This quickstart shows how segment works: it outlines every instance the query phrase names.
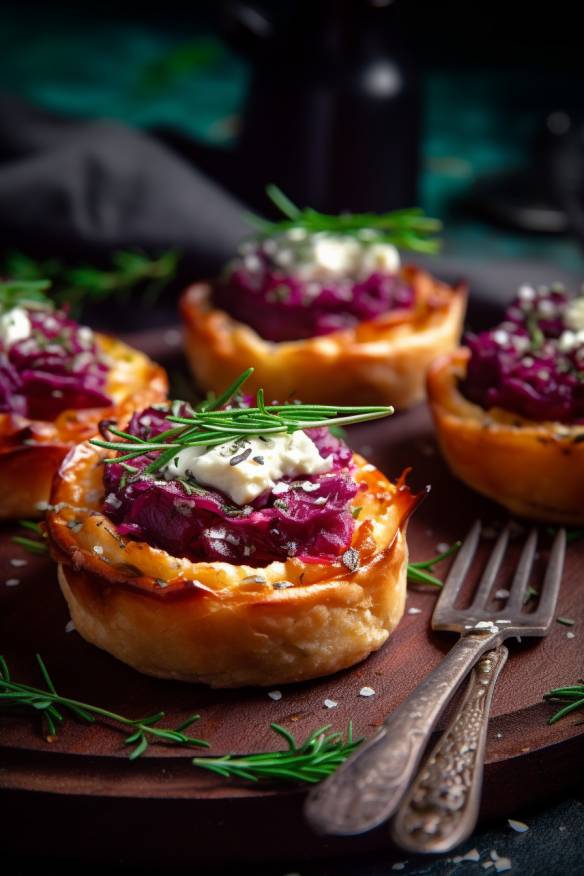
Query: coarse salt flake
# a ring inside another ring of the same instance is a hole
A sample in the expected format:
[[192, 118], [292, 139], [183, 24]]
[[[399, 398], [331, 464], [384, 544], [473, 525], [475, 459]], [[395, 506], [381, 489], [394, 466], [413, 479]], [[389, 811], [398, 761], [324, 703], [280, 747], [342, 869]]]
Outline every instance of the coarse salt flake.
[[279, 690], [268, 691], [268, 697], [274, 701], [278, 701], [282, 699], [282, 692]]
[[324, 706], [328, 709], [332, 709], [337, 707], [338, 703], [338, 702], [331, 699], [325, 699], [324, 702]]
[[375, 690], [369, 686], [365, 686], [360, 689], [359, 694], [360, 696], [365, 697], [370, 697], [375, 695]]
[[10, 560], [10, 564], [15, 567], [22, 567], [26, 565], [27, 565], [27, 561], [24, 559], [17, 558], [13, 558]]
[[480, 859], [480, 852], [475, 848], [474, 848], [461, 857], [463, 861], [467, 861], [478, 862]]
[[10, 578], [5, 581], [5, 585], [8, 587], [14, 587], [19, 585], [20, 583], [20, 579], [14, 578]]
[[73, 620], [72, 619], [66, 624], [65, 629], [65, 633], [70, 633], [76, 630], [76, 628]]
[[524, 822], [513, 819], [508, 819], [508, 824], [514, 831], [519, 833], [523, 833], [529, 830], [529, 826]]
[[415, 607], [411, 607], [407, 609], [407, 613], [411, 615], [416, 615], [421, 613], [421, 609]]

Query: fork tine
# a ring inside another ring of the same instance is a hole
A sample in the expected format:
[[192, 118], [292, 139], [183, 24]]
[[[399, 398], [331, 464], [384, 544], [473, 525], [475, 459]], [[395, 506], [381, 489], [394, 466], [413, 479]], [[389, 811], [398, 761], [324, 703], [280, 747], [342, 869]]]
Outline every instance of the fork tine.
[[443, 586], [436, 604], [433, 617], [437, 616], [441, 610], [452, 608], [476, 552], [481, 532], [481, 523], [478, 519], [469, 531], [457, 553], [456, 557]]
[[507, 546], [510, 534], [510, 525], [508, 524], [501, 532], [499, 536], [485, 568], [475, 595], [472, 601], [472, 607], [478, 609], [482, 609], [486, 604], [493, 585], [500, 568]]
[[522, 609], [530, 575], [532, 569], [537, 543], [538, 534], [536, 528], [532, 528], [527, 539], [521, 554], [512, 583], [510, 595], [506, 608], [507, 612], [518, 611]]
[[539, 604], [533, 619], [548, 630], [553, 620], [557, 598], [562, 578], [566, 547], [566, 530], [562, 528], [556, 534], [552, 547], [548, 564], [543, 582]]

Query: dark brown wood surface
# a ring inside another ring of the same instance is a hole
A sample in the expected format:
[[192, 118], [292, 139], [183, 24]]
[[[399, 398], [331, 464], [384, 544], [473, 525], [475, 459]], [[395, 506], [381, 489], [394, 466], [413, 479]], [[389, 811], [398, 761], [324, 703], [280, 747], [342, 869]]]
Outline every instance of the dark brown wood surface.
[[[301, 819], [302, 790], [255, 787], [233, 784], [193, 767], [185, 749], [151, 746], [144, 758], [130, 764], [119, 732], [99, 724], [89, 727], [70, 720], [53, 743], [44, 741], [36, 721], [16, 716], [0, 717], [0, 789], [6, 835], [14, 838], [37, 815], [37, 843], [47, 853], [82, 854], [91, 846], [93, 856], [123, 855], [127, 860], [159, 860], [172, 843], [174, 860], [197, 861], [249, 857], [328, 854], [368, 849], [388, 842], [385, 829], [361, 838], [327, 841], [312, 835]], [[164, 709], [172, 727], [195, 711], [202, 715], [192, 732], [211, 741], [213, 754], [274, 749], [279, 743], [269, 725], [274, 720], [301, 738], [325, 723], [343, 730], [351, 718], [357, 734], [370, 735], [386, 716], [439, 661], [455, 640], [448, 634], [432, 634], [429, 624], [436, 591], [410, 586], [407, 605], [421, 613], [407, 614], [380, 652], [352, 669], [312, 682], [282, 687], [282, 699], [274, 701], [261, 689], [218, 691], [144, 677], [83, 641], [76, 631], [67, 632], [68, 612], [56, 581], [55, 568], [48, 559], [34, 557], [10, 541], [17, 528], [5, 525], [0, 534], [0, 647], [17, 679], [31, 683], [38, 679], [33, 653], [41, 652], [61, 693], [135, 717]], [[584, 765], [584, 726], [575, 715], [549, 727], [547, 720], [553, 709], [541, 696], [555, 686], [573, 683], [584, 675], [584, 540], [570, 546], [557, 615], [575, 619], [574, 627], [555, 623], [546, 640], [511, 644], [511, 656], [497, 686], [488, 737], [483, 817], [505, 814], [570, 786]], [[506, 512], [452, 479], [439, 455], [426, 407], [422, 406], [383, 422], [352, 429], [349, 442], [391, 477], [412, 466], [410, 482], [416, 489], [430, 483], [432, 490], [411, 521], [408, 539], [414, 561], [434, 555], [440, 545], [461, 538], [477, 516], [494, 531], [506, 521]], [[517, 538], [509, 555], [508, 576], [526, 526], [518, 521]], [[171, 336], [146, 344], [160, 359]], [[540, 566], [544, 564], [550, 537], [543, 527]], [[367, 699], [358, 695], [363, 686], [373, 687], [376, 695]], [[327, 697], [339, 703], [334, 710], [323, 706]], [[74, 815], [76, 827], [73, 835], [65, 828]], [[484, 541], [483, 558], [493, 542]], [[97, 824], [101, 840], [94, 844]], [[128, 835], [128, 824], [139, 842]], [[444, 575], [448, 561], [437, 572]]]

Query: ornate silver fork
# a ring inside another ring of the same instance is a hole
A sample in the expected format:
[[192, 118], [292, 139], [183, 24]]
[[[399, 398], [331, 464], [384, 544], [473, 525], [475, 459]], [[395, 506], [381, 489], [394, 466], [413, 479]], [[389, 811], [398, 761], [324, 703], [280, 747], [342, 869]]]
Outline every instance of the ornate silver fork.
[[331, 776], [312, 790], [306, 801], [305, 814], [309, 822], [320, 834], [353, 835], [373, 829], [385, 821], [394, 813], [409, 785], [440, 713], [469, 671], [485, 652], [498, 648], [507, 637], [546, 636], [552, 623], [563, 569], [566, 539], [565, 530], [560, 530], [554, 538], [537, 608], [531, 613], [524, 610], [526, 592], [537, 546], [537, 531], [533, 529], [526, 540], [514, 576], [506, 606], [501, 612], [488, 611], [487, 603], [504, 556], [509, 538], [508, 526], [500, 535], [489, 558], [471, 603], [467, 609], [454, 608], [456, 601], [477, 550], [481, 532], [480, 522], [475, 522], [456, 557], [435, 607], [432, 622], [433, 629], [457, 632], [461, 636], [441, 663], [387, 719], [377, 733], [365, 743]]

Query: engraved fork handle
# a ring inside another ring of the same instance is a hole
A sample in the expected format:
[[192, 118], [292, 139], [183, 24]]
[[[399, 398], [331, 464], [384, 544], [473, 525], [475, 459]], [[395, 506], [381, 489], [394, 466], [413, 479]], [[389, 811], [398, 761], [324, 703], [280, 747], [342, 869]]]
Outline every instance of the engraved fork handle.
[[485, 746], [490, 707], [497, 679], [508, 657], [508, 650], [504, 645], [482, 656], [472, 672], [464, 698], [450, 724], [436, 745], [401, 804], [392, 826], [392, 835], [396, 844], [409, 851], [426, 853], [448, 852], [469, 837], [474, 829], [478, 816], [482, 783]]
[[461, 637], [434, 671], [428, 675], [408, 698], [387, 718], [380, 730], [328, 778], [313, 789], [308, 796], [305, 806], [305, 816], [314, 829], [323, 834], [352, 835], [365, 832], [381, 824], [393, 814], [405, 792], [426, 746], [433, 728], [442, 710], [470, 669], [484, 653], [500, 644], [502, 634], [473, 632]]

